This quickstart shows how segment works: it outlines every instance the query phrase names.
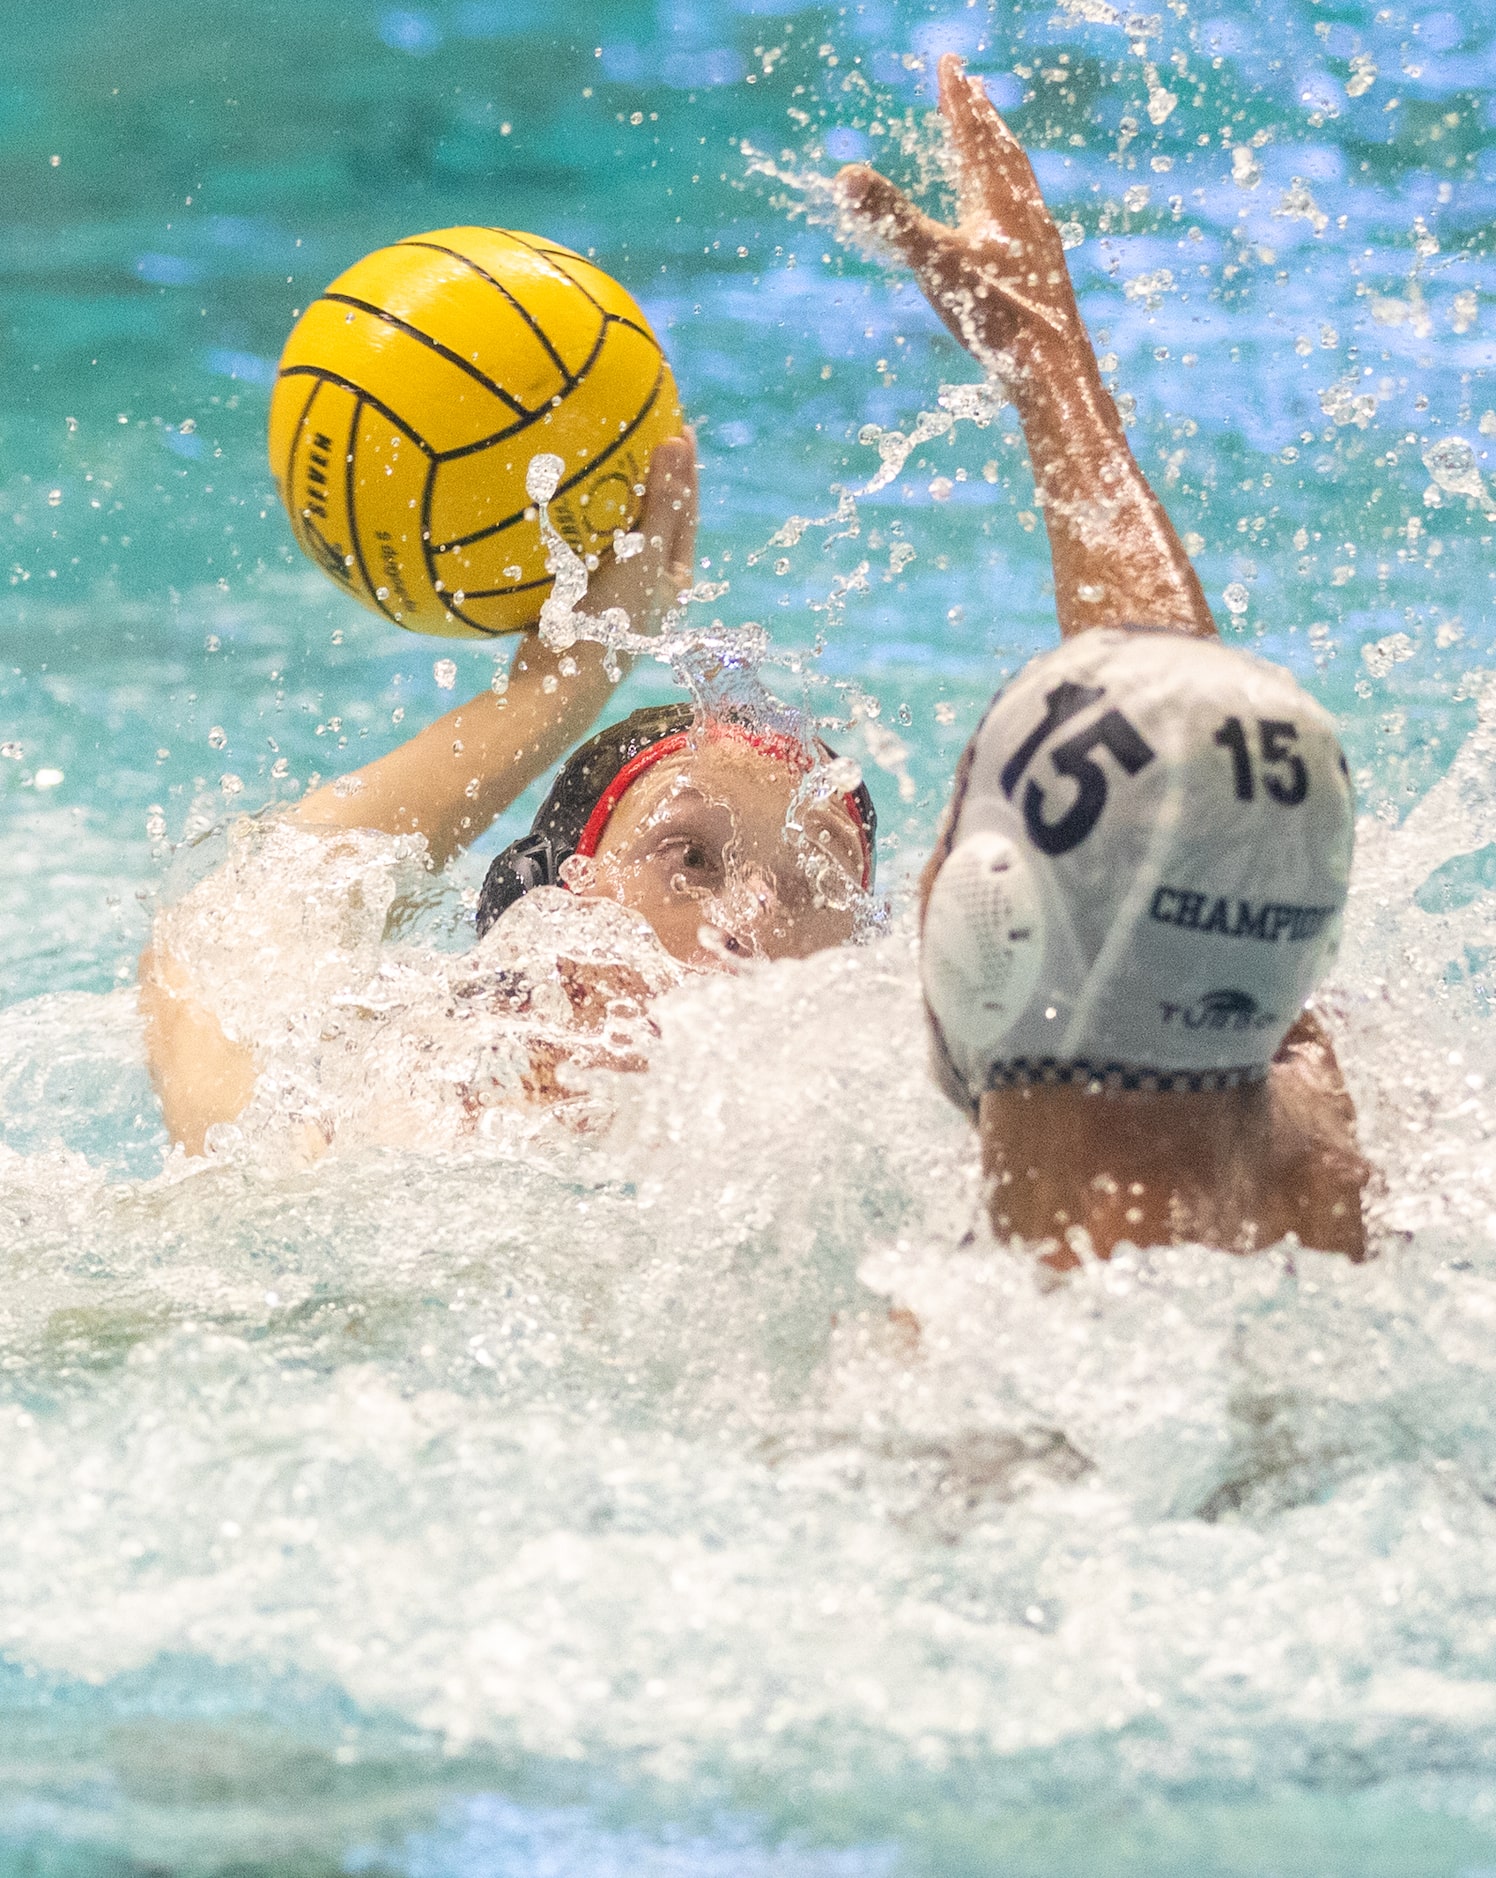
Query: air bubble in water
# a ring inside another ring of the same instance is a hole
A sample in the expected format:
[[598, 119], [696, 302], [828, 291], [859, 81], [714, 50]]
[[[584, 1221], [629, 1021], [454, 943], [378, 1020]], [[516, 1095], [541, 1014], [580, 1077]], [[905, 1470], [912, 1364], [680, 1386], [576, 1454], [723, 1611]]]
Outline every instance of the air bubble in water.
[[457, 675], [457, 666], [451, 659], [443, 658], [435, 661], [433, 667], [433, 678], [438, 688], [446, 691], [454, 688]]
[[214, 750], [221, 750], [225, 748], [228, 740], [224, 730], [220, 725], [215, 725], [210, 728], [207, 741]]
[[1237, 619], [1247, 612], [1249, 604], [1249, 593], [1242, 582], [1231, 582], [1223, 591], [1221, 597], [1228, 610]]

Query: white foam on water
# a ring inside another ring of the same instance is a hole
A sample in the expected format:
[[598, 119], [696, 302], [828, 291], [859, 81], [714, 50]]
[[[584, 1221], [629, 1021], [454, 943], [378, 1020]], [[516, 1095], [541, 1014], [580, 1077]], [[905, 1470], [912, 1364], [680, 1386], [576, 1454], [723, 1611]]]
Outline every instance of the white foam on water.
[[[1496, 1714], [1496, 1273], [1487, 1089], [1496, 1064], [1482, 978], [1492, 895], [1457, 867], [1496, 835], [1491, 708], [1453, 768], [1401, 827], [1367, 825], [1341, 955], [1324, 1001], [1381, 1174], [1369, 1266], [1298, 1251], [1242, 1260], [1196, 1246], [1124, 1252], [1053, 1287], [982, 1226], [973, 1137], [928, 1079], [910, 926], [865, 947], [683, 982], [624, 915], [542, 895], [467, 954], [397, 933], [431, 883], [409, 844], [349, 835], [333, 853], [287, 825], [244, 825], [230, 844], [226, 918], [191, 888], [165, 919], [233, 1033], [274, 1038], [272, 1085], [213, 1161], [120, 1181], [73, 1146], [0, 1153], [0, 1365], [12, 1381], [0, 1404], [0, 1648], [43, 1673], [100, 1682], [175, 1654], [328, 1684], [446, 1745], [619, 1771], [690, 1796], [812, 1792], [869, 1841], [954, 1784], [989, 1808], [1373, 1777], [1468, 1811]], [[24, 1004], [0, 1016], [7, 1113], [47, 1095], [46, 1064], [97, 1064], [99, 1101], [137, 1065], [132, 993]], [[576, 1003], [539, 963], [567, 952], [617, 972], [567, 1104], [451, 1101], [454, 1085], [511, 1093], [537, 1040], [575, 1045]], [[313, 1165], [295, 1142], [308, 1120], [333, 1144]]]

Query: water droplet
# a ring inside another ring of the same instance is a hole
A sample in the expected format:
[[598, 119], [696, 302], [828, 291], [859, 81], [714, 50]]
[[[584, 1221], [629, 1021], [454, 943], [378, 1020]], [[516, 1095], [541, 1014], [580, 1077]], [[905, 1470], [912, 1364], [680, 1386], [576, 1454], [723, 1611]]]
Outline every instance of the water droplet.
[[551, 453], [540, 453], [530, 459], [526, 473], [526, 490], [531, 502], [538, 504], [549, 503], [554, 496], [565, 468], [564, 460], [559, 456]]
[[435, 661], [433, 667], [433, 677], [438, 689], [449, 690], [454, 688], [457, 675], [457, 665], [450, 659], [442, 658]]
[[1449, 436], [1429, 445], [1422, 453], [1423, 462], [1435, 484], [1442, 490], [1456, 494], [1462, 494], [1484, 503], [1488, 499], [1482, 475], [1478, 468], [1474, 448], [1461, 436]]

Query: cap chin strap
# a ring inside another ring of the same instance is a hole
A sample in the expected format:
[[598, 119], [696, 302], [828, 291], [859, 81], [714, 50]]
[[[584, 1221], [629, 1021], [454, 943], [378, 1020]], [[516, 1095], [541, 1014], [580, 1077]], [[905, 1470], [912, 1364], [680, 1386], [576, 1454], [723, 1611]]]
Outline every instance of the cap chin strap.
[[[579, 857], [594, 857], [607, 824], [620, 800], [635, 781], [657, 763], [692, 746], [701, 733], [689, 730], [671, 734], [645, 747], [620, 768], [591, 811], [572, 852]], [[742, 726], [712, 722], [705, 732], [711, 740], [734, 739], [806, 773], [815, 766], [800, 742], [784, 733], [752, 731]], [[861, 887], [865, 893], [871, 890], [873, 858], [868, 830], [855, 796], [849, 792], [838, 797], [857, 827], [863, 862]]]

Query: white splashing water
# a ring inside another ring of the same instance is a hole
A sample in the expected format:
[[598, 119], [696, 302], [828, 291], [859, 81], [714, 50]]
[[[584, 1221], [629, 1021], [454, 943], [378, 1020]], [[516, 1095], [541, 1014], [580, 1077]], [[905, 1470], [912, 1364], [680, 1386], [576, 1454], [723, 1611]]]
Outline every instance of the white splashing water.
[[[813, 1787], [869, 1843], [924, 1806], [937, 1844], [970, 1811], [941, 1812], [947, 1787], [977, 1795], [993, 1848], [1022, 1809], [1200, 1787], [1227, 1796], [1354, 1765], [1451, 1795], [1496, 1723], [1489, 1560], [1496, 1537], [1496, 1202], [1489, 1149], [1495, 1064], [1484, 976], [1493, 899], [1477, 858], [1496, 836], [1496, 712], [1488, 698], [1478, 733], [1402, 828], [1367, 825], [1341, 959], [1325, 999], [1382, 1183], [1370, 1207], [1378, 1260], [1362, 1269], [1312, 1254], [1241, 1261], [1196, 1246], [1123, 1254], [1052, 1290], [981, 1228], [972, 1137], [925, 1077], [912, 937], [670, 987], [655, 947], [627, 922], [557, 935], [579, 913], [533, 901], [532, 931], [462, 955], [384, 936], [431, 883], [411, 846], [355, 835], [330, 862], [273, 827], [235, 835], [233, 918], [216, 922], [190, 891], [172, 916], [230, 1028], [278, 1035], [274, 1088], [214, 1162], [124, 1181], [63, 1146], [0, 1154], [6, 1296], [0, 1358], [27, 1386], [0, 1406], [0, 1642], [41, 1675], [111, 1679], [180, 1653], [346, 1691], [355, 1745], [381, 1716], [458, 1751], [609, 1769], [686, 1809]], [[75, 1140], [140, 1096], [131, 997], [43, 999], [0, 1017], [0, 1079], [9, 1115], [42, 1097]], [[523, 1052], [569, 1029], [580, 1007], [535, 961], [560, 951], [606, 969], [605, 1043], [650, 1066], [584, 1064], [567, 1124], [552, 1105], [483, 1109], [474, 1075], [517, 1076]], [[255, 885], [270, 873], [293, 884], [274, 920]], [[333, 1146], [308, 1165], [308, 1124]]]

